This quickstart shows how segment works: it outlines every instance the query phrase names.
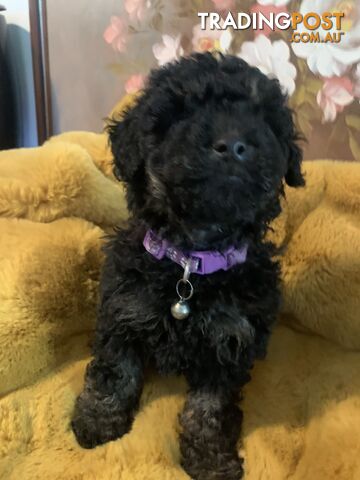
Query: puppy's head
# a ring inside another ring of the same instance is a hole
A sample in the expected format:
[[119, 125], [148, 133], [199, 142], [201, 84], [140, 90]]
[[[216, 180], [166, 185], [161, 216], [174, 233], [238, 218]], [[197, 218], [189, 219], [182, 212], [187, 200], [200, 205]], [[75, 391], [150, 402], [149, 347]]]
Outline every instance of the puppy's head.
[[279, 198], [284, 182], [295, 187], [304, 184], [301, 168], [301, 155], [291, 113], [286, 104], [287, 98], [282, 93], [278, 81], [270, 79], [241, 59], [231, 56], [216, 56], [209, 54], [196, 54], [152, 72], [145, 89], [134, 107], [127, 111], [121, 120], [112, 122], [109, 131], [115, 162], [115, 174], [127, 184], [129, 208], [133, 215], [139, 216], [156, 228], [164, 224], [187, 232], [229, 231], [237, 225], [264, 225], [279, 213]]

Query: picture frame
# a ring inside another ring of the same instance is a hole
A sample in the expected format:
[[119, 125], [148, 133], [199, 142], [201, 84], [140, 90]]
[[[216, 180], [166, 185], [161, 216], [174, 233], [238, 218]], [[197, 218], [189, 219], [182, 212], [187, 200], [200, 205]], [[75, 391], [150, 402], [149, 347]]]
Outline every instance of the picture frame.
[[48, 33], [47, 22], [47, 7], [46, 0], [29, 0], [30, 36], [31, 41], [34, 87], [38, 141], [39, 145], [43, 144], [53, 133], [52, 111], [51, 92], [49, 61]]

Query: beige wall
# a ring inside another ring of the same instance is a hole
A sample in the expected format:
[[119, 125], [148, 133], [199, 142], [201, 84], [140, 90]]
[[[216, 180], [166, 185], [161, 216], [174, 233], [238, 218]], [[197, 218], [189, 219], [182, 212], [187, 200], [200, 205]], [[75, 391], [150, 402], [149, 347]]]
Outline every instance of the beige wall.
[[102, 118], [108, 114], [114, 103], [123, 93], [122, 84], [118, 77], [109, 70], [108, 65], [119, 60], [117, 53], [109, 49], [103, 38], [103, 33], [111, 16], [116, 9], [118, 1], [110, 0], [75, 0], [71, 1], [47, 0], [48, 18], [49, 48], [53, 103], [54, 129], [56, 133], [71, 130], [86, 130], [99, 131], [102, 127]]

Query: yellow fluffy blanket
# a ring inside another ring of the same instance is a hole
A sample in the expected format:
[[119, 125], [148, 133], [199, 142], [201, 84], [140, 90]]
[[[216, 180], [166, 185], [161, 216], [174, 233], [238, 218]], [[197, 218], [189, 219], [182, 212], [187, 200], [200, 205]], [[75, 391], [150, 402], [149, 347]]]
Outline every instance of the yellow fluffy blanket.
[[[105, 135], [77, 132], [56, 137], [40, 148], [0, 153], [0, 480], [180, 480], [189, 478], [179, 466], [178, 425], [177, 416], [184, 402], [186, 386], [182, 378], [161, 378], [149, 372], [138, 415], [131, 432], [121, 439], [90, 451], [78, 447], [69, 425], [74, 400], [82, 387], [84, 368], [89, 359], [89, 344], [94, 326], [103, 232], [124, 220], [126, 213], [122, 187], [111, 178], [111, 158]], [[242, 404], [244, 411], [243, 442], [238, 446], [246, 460], [246, 480], [359, 480], [360, 474], [360, 164], [319, 161], [304, 164], [308, 186], [301, 190], [287, 190], [283, 213], [274, 226], [276, 243], [287, 246], [283, 260], [284, 302], [283, 310], [271, 341], [267, 358], [256, 365], [251, 383], [247, 386]]]

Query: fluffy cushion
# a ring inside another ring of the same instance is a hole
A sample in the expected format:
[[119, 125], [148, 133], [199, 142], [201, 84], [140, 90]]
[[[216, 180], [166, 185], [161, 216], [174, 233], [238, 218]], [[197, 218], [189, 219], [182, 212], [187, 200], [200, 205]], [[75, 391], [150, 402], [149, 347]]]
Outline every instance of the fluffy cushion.
[[[89, 451], [78, 447], [69, 425], [74, 402], [82, 386], [85, 366], [89, 359], [89, 345], [95, 318], [96, 294], [101, 263], [102, 228], [122, 222], [126, 215], [122, 188], [112, 181], [106, 138], [82, 132], [55, 139], [38, 149], [3, 152], [0, 156], [0, 210], [3, 217], [0, 221], [0, 443], [0, 479], [135, 480], [179, 480], [189, 478], [180, 468], [177, 435], [177, 417], [185, 398], [186, 385], [181, 378], [161, 378], [149, 371], [138, 414], [131, 432], [120, 440]], [[239, 446], [245, 455], [247, 480], [304, 480], [351, 480], [360, 477], [359, 453], [360, 447], [360, 263], [360, 165], [332, 162], [305, 162], [307, 188], [297, 191], [287, 190], [283, 215], [277, 220], [272, 237], [286, 249], [283, 260], [284, 302], [280, 323], [272, 336], [267, 359], [257, 364], [244, 395], [244, 444]]]
[[0, 396], [14, 389], [31, 383], [42, 374], [45, 374], [60, 361], [68, 358], [69, 353], [76, 354], [67, 344], [67, 339], [72, 335], [76, 335], [88, 330], [94, 325], [100, 264], [102, 259], [101, 247], [103, 231], [94, 225], [81, 219], [64, 218], [45, 225], [25, 220], [1, 218], [0, 226]]
[[323, 161], [305, 163], [307, 187], [296, 191], [287, 189], [287, 202], [284, 202], [284, 213], [278, 220], [279, 232], [283, 232], [283, 240], [287, 247], [282, 263], [284, 287], [283, 319], [294, 328], [320, 335], [348, 349], [360, 349], [360, 323], [359, 319], [360, 303], [360, 165], [355, 163], [346, 163]]
[[[122, 220], [126, 214], [125, 206], [123, 200], [123, 189], [121, 185], [104, 176], [95, 165], [91, 156], [83, 147], [66, 141], [67, 133], [63, 140], [59, 138], [38, 148], [12, 150], [0, 152], [0, 216], [15, 218], [25, 218], [40, 222], [48, 222], [64, 217], [73, 216], [83, 218], [104, 227], [112, 226]], [[109, 167], [112, 159], [107, 158]]]

